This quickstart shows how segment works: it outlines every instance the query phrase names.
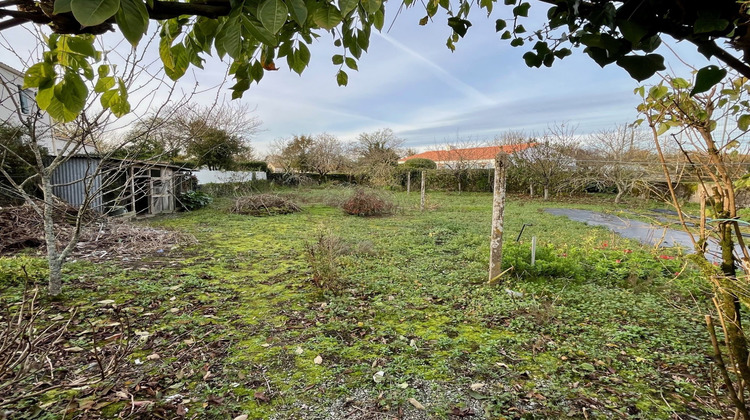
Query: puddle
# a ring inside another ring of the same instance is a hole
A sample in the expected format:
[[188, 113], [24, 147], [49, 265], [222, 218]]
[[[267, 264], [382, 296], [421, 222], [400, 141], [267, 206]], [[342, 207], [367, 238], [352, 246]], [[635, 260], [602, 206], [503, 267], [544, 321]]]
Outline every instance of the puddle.
[[[544, 210], [552, 215], [565, 216], [574, 221], [585, 223], [592, 226], [603, 226], [626, 238], [634, 239], [644, 244], [665, 248], [679, 246], [689, 253], [693, 253], [693, 245], [688, 234], [680, 230], [657, 226], [644, 222], [588, 210], [574, 209], [548, 208]], [[720, 261], [720, 249], [716, 241], [709, 241], [707, 256], [710, 262]], [[740, 247], [736, 246], [735, 252], [742, 252]]]

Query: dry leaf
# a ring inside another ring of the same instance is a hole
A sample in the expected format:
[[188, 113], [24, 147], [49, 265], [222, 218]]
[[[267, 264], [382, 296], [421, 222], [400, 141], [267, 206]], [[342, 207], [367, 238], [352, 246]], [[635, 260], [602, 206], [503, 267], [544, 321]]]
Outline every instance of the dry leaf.
[[294, 352], [296, 353], [294, 354], [301, 355], [304, 351], [301, 347], [297, 347]]
[[264, 402], [270, 402], [270, 399], [264, 392], [260, 391], [254, 393], [254, 398], [257, 400]]
[[246, 414], [242, 414], [244, 415], [240, 415], [234, 418], [233, 420], [248, 420], [248, 415]]
[[415, 399], [413, 398], [409, 398], [408, 401], [411, 404], [416, 408], [420, 410], [424, 410], [425, 408], [422, 404]]
[[384, 379], [384, 371], [377, 371], [373, 376], [373, 381], [377, 383], [379, 383], [383, 381]]
[[145, 358], [148, 360], [156, 360], [160, 359], [160, 355], [156, 353], [154, 353], [149, 355]]
[[105, 300], [99, 301], [97, 303], [101, 305], [106, 305], [110, 304], [115, 303], [115, 300], [109, 299]]
[[322, 364], [323, 361], [322, 356], [319, 355], [314, 358], [314, 363], [319, 365]]
[[79, 347], [75, 346], [77, 347], [72, 347], [62, 349], [67, 352], [83, 352], [84, 350], [83, 348]]
[[470, 385], [471, 390], [476, 391], [477, 391], [484, 387], [485, 385], [485, 383], [475, 383]]

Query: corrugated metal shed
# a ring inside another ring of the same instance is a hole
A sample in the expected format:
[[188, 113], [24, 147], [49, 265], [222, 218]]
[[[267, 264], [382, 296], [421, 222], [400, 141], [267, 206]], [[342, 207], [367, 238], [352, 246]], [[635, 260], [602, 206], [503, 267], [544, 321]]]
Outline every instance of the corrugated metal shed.
[[77, 207], [83, 204], [87, 197], [87, 193], [90, 197], [90, 207], [94, 210], [102, 212], [102, 176], [98, 169], [102, 159], [85, 156], [75, 156], [70, 158], [59, 166], [53, 174], [52, 178], [54, 194], [70, 204]]

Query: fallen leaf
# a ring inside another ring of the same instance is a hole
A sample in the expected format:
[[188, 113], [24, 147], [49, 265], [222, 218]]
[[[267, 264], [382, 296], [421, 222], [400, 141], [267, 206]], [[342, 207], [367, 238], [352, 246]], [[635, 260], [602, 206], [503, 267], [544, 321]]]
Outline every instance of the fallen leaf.
[[154, 353], [149, 355], [145, 358], [148, 360], [156, 360], [160, 359], [160, 355], [156, 353]]
[[171, 313], [175, 313], [179, 312], [179, 309], [177, 308], [171, 308], [170, 311]]
[[105, 300], [99, 301], [97, 303], [101, 305], [106, 305], [110, 304], [115, 303], [115, 300], [109, 299]]
[[322, 364], [323, 360], [321, 356], [319, 355], [314, 358], [314, 363], [319, 365]]
[[187, 414], [188, 410], [183, 404], [179, 404], [177, 407], [176, 414], [181, 417], [183, 417]]
[[266, 348], [271, 346], [271, 344], [269, 343], [265, 343], [261, 344], [261, 346], [262, 347]]
[[373, 381], [377, 383], [379, 383], [383, 381], [384, 379], [384, 371], [377, 371], [373, 376]]
[[67, 352], [83, 352], [84, 350], [83, 348], [76, 346], [74, 347], [70, 347], [62, 349]]
[[242, 415], [240, 415], [234, 418], [233, 420], [248, 420], [248, 415], [244, 414]]
[[424, 410], [425, 408], [420, 402], [413, 398], [409, 398], [408, 401], [411, 404], [416, 408], [420, 410]]
[[485, 386], [485, 383], [475, 383], [470, 385], [470, 389], [474, 391], [478, 391], [479, 390]]
[[301, 347], [297, 347], [294, 352], [296, 353], [294, 354], [301, 355], [304, 351]]
[[405, 382], [403, 383], [402, 383], [395, 385], [399, 388], [404, 389], [408, 388], [409, 384]]
[[257, 400], [264, 402], [270, 402], [270, 398], [263, 392], [261, 391], [259, 391], [254, 393], [254, 398]]
[[462, 417], [474, 416], [475, 415], [474, 411], [470, 408], [465, 408], [453, 407], [450, 412], [449, 414], [453, 416]]

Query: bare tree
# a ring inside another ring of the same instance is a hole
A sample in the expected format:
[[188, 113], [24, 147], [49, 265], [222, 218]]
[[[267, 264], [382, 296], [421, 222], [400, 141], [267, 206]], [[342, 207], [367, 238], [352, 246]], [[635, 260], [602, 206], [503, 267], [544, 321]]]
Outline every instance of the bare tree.
[[511, 155], [512, 164], [522, 168], [527, 175], [530, 184], [542, 185], [543, 191], [543, 196], [545, 200], [549, 199], [551, 189], [565, 184], [566, 175], [576, 169], [576, 163], [572, 156], [578, 147], [578, 142], [575, 136], [575, 128], [560, 124], [550, 126], [541, 138], [533, 140], [536, 146], [517, 151]]
[[344, 144], [335, 136], [327, 133], [323, 133], [313, 137], [313, 142], [308, 155], [308, 164], [310, 168], [319, 174], [321, 178], [325, 177], [328, 173], [341, 169], [344, 158]]
[[613, 185], [617, 188], [617, 194], [615, 198], [615, 203], [619, 203], [623, 195], [629, 194], [638, 183], [643, 181], [650, 173], [646, 165], [649, 161], [650, 153], [645, 147], [648, 142], [647, 134], [643, 131], [629, 125], [620, 125], [613, 129], [600, 131], [590, 136], [592, 149], [596, 152], [594, 164], [595, 173], [600, 180], [606, 184]]
[[[63, 126], [55, 122], [45, 113], [38, 110], [33, 101], [33, 92], [19, 90], [18, 74], [7, 68], [0, 80], [0, 94], [7, 98], [2, 104], [5, 117], [2, 123], [20, 128], [25, 136], [24, 144], [30, 153], [23, 155], [0, 143], [0, 148], [5, 156], [13, 156], [33, 171], [21, 180], [13, 176], [0, 164], [0, 172], [5, 178], [7, 189], [3, 192], [15, 194], [34, 210], [44, 221], [44, 239], [49, 269], [49, 293], [56, 296], [62, 292], [62, 267], [78, 243], [87, 212], [96, 206], [100, 210], [107, 205], [102, 199], [104, 192], [115, 183], [126, 168], [126, 161], [110, 159], [114, 152], [127, 146], [129, 142], [123, 142], [104, 150], [96, 139], [123, 128], [114, 123], [118, 120], [111, 107], [103, 111], [98, 105], [101, 101], [102, 92], [91, 87], [86, 107], [75, 120]], [[125, 88], [132, 87], [137, 79], [141, 78], [139, 85], [150, 85], [152, 89], [163, 88], [163, 80], [155, 79], [144, 80], [143, 76], [149, 72], [142, 65], [143, 54], [134, 50], [119, 64], [125, 76], [120, 82]], [[59, 169], [74, 157], [86, 157], [85, 173], [74, 179], [66, 178], [62, 181], [56, 178]], [[72, 228], [66, 238], [58, 235], [57, 222], [61, 206], [73, 215]], [[71, 185], [81, 192], [78, 203], [64, 203], [55, 195], [55, 189]], [[152, 106], [155, 95], [144, 92], [144, 99], [137, 103], [144, 108]], [[144, 117], [135, 109], [131, 114], [131, 121]], [[29, 191], [29, 186], [34, 186], [34, 191]], [[65, 137], [55, 135], [63, 132]], [[167, 97], [171, 100], [171, 89]]]
[[405, 141], [395, 135], [391, 129], [386, 128], [368, 133], [360, 133], [356, 141], [352, 147], [352, 152], [357, 156], [359, 174], [368, 177], [371, 182], [376, 185], [387, 185], [393, 181], [393, 176], [399, 157], [402, 153], [401, 148]]

